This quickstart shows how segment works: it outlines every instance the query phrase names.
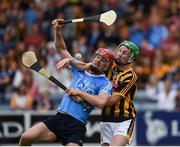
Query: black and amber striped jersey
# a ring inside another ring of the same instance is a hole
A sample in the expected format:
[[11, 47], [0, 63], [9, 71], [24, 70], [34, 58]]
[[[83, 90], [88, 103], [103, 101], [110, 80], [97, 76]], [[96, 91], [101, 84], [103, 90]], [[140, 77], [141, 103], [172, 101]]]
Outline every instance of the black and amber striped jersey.
[[102, 111], [102, 121], [107, 122], [121, 122], [126, 120], [131, 119], [136, 117], [136, 111], [133, 102], [134, 95], [137, 88], [137, 76], [135, 72], [131, 69], [133, 68], [122, 71], [118, 69], [118, 65], [114, 63], [110, 69], [106, 72], [106, 76], [109, 78], [112, 83], [113, 89], [113, 94], [116, 94], [124, 98], [119, 99], [113, 106], [105, 106]]

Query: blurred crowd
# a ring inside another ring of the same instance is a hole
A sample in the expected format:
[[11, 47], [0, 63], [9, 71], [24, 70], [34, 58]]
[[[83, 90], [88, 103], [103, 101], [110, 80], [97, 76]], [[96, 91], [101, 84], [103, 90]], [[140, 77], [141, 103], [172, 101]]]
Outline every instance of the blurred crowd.
[[55, 65], [61, 58], [58, 54], [54, 46], [53, 27], [51, 23], [53, 19], [58, 18], [68, 19], [73, 18], [79, 18], [99, 14], [111, 9], [115, 10], [118, 14], [118, 19], [116, 23], [109, 27], [102, 23], [95, 22], [85, 23], [67, 24], [62, 27], [62, 33], [69, 51], [74, 55], [79, 51], [82, 55], [82, 60], [86, 62], [91, 61], [90, 57], [97, 48], [104, 47], [114, 51], [118, 44], [124, 40], [129, 40], [135, 43], [140, 49], [140, 55], [135, 64], [134, 69], [138, 76], [139, 80], [137, 92], [135, 97], [135, 101], [143, 103], [143, 104], [153, 102], [156, 109], [172, 111], [180, 111], [180, 0], [90, 0], [92, 1], [85, 0], [1, 0], [0, 9], [0, 110], [6, 109], [11, 110], [31, 110], [44, 111], [54, 109], [55, 110], [61, 99], [64, 92], [45, 78], [27, 68], [22, 64], [21, 59], [22, 53], [28, 50], [34, 50], [36, 53], [41, 65], [49, 71], [58, 79], [68, 86], [70, 82], [71, 76], [68, 69], [57, 71]]

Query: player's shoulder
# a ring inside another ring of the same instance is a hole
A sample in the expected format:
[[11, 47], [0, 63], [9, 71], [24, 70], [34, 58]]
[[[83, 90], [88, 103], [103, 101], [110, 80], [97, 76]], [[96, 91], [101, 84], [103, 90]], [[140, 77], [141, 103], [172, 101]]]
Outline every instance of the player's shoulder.
[[130, 68], [129, 70], [128, 68], [126, 72], [132, 75], [133, 76], [137, 76], [137, 75], [133, 68]]
[[127, 69], [126, 72], [125, 70], [126, 74], [130, 74], [132, 76], [136, 76], [137, 78], [137, 75], [135, 71], [134, 72], [133, 68], [129, 68], [131, 69]]
[[[104, 84], [111, 84], [110, 80], [108, 78], [108, 76], [107, 78], [104, 74], [104, 76], [101, 76], [101, 82]], [[99, 82], [99, 81], [98, 80], [98, 82]]]
[[107, 78], [109, 77], [106, 77], [105, 73], [103, 76], [99, 76], [99, 79], [102, 81], [106, 82], [110, 82], [111, 81]]
[[129, 81], [133, 80], [137, 80], [137, 76], [133, 69], [129, 68], [131, 69], [128, 69], [124, 71], [123, 70], [123, 74], [122, 72], [118, 77], [119, 81], [131, 80]]

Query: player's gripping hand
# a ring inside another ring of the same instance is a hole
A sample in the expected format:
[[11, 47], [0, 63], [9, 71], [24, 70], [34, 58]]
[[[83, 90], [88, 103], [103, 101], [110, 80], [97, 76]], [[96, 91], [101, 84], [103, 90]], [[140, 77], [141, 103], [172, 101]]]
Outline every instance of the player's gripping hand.
[[80, 92], [80, 90], [76, 89], [67, 89], [65, 92], [70, 95], [71, 98], [78, 102], [80, 102], [84, 100], [79, 96]]
[[61, 28], [61, 23], [65, 20], [63, 19], [55, 19], [52, 21], [52, 25], [53, 25], [55, 30], [58, 32], [60, 32]]

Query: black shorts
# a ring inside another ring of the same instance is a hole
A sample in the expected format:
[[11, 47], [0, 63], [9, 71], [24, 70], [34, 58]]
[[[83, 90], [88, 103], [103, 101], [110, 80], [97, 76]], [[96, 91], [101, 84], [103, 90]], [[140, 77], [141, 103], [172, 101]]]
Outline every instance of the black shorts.
[[85, 124], [84, 124], [78, 120], [67, 114], [62, 114], [64, 113], [57, 112], [57, 114], [56, 115], [49, 118], [43, 121], [48, 128], [56, 135], [58, 141], [62, 142], [63, 145], [65, 145], [71, 142], [71, 143], [75, 143], [81, 146], [82, 146], [84, 141], [86, 129]]

